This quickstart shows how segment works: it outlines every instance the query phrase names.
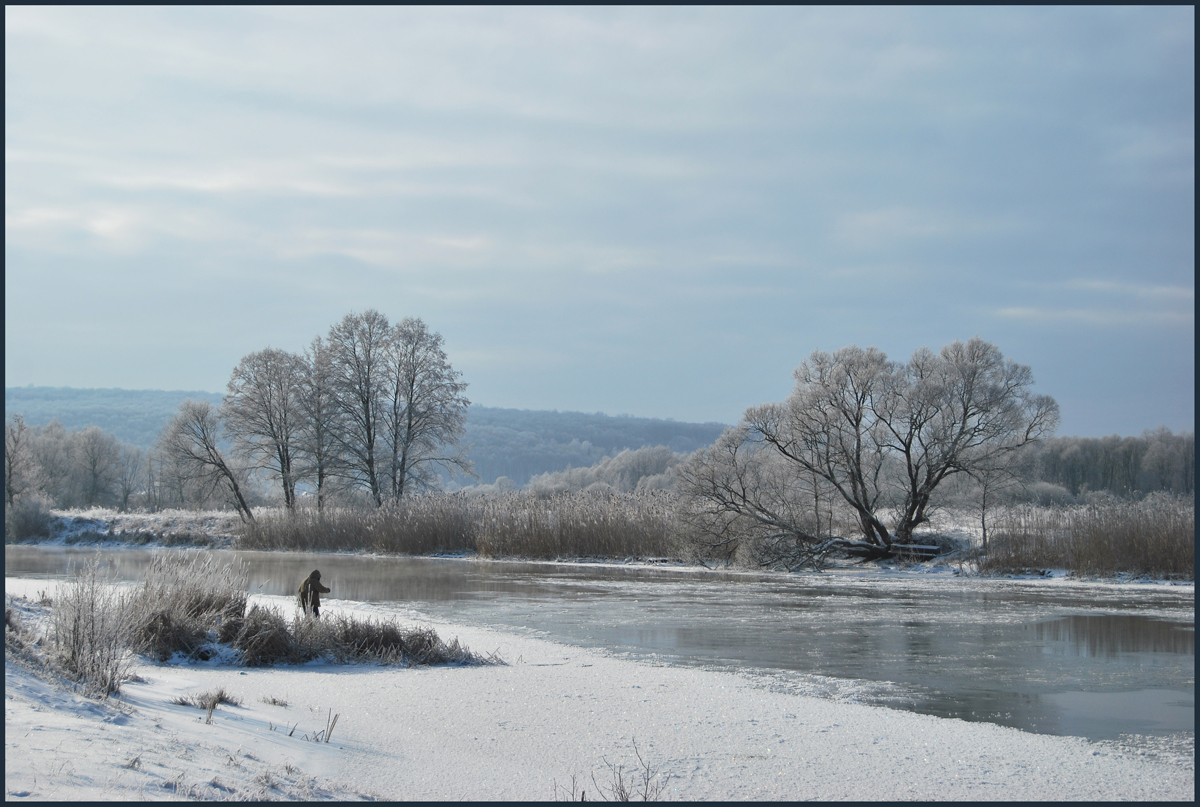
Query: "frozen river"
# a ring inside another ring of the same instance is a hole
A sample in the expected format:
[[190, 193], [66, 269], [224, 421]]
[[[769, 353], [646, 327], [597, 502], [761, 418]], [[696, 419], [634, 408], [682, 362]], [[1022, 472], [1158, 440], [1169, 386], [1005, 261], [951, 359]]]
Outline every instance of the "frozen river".
[[[735, 669], [769, 677], [780, 687], [973, 721], [997, 723], [1039, 733], [1114, 739], [1126, 734], [1187, 736], [1194, 732], [1194, 587], [1004, 580], [859, 571], [789, 576], [644, 567], [221, 551], [214, 554], [248, 561], [253, 592], [282, 595], [293, 593], [303, 577], [316, 567], [336, 599], [390, 603], [437, 620], [533, 633], [559, 641], [672, 664]], [[71, 562], [94, 555], [94, 550], [6, 546], [6, 577], [62, 577]], [[115, 548], [104, 552], [118, 579], [136, 580], [154, 552]]]

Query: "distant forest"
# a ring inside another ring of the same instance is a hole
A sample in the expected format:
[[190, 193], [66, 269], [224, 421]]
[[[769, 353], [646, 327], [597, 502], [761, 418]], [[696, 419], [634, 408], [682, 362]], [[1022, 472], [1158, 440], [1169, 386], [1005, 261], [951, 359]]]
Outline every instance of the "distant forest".
[[[472, 405], [468, 410], [463, 441], [481, 483], [489, 483], [506, 476], [518, 487], [526, 485], [534, 475], [592, 465], [623, 450], [662, 445], [684, 455], [713, 442], [726, 427], [718, 423], [688, 423], [669, 420], [585, 413], [494, 408]], [[5, 389], [5, 415], [21, 414], [30, 427], [44, 426], [56, 419], [70, 432], [96, 425], [123, 442], [146, 450], [153, 447], [164, 425], [176, 414], [180, 403], [189, 398], [220, 405], [222, 394], [196, 391], [157, 391], [39, 387], [18, 387]]]
[[[666, 471], [688, 454], [715, 441], [726, 427], [718, 423], [692, 423], [626, 416], [470, 406], [463, 440], [479, 480], [460, 479], [450, 485], [491, 484], [501, 476], [512, 480], [503, 487], [526, 487], [532, 479], [537, 490], [579, 489], [597, 484], [620, 490], [666, 485]], [[1035, 446], [1026, 459], [1024, 498], [1048, 503], [1078, 501], [1102, 491], [1125, 498], [1160, 491], [1194, 497], [1194, 432], [1175, 433], [1162, 427], [1137, 436], [1055, 437]], [[163, 427], [186, 398], [221, 403], [222, 395], [206, 392], [26, 387], [5, 389], [5, 418], [19, 413], [34, 430], [56, 420], [70, 433], [96, 426], [127, 445], [152, 449]], [[636, 451], [661, 446], [671, 451]]]

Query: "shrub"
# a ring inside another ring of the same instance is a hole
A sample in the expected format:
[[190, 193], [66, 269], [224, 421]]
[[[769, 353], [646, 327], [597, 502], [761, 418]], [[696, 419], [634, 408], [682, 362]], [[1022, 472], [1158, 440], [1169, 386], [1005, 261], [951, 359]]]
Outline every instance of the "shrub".
[[132, 645], [142, 652], [160, 661], [165, 661], [177, 652], [192, 654], [207, 641], [207, 632], [199, 620], [185, 617], [181, 618], [169, 610], [161, 609], [152, 612], [149, 617], [138, 621], [131, 634]]
[[52, 518], [47, 500], [37, 497], [28, 497], [19, 500], [12, 505], [5, 508], [5, 543], [12, 543], [39, 538], [50, 538], [52, 531]]
[[408, 665], [420, 665], [454, 663], [471, 663], [477, 660], [466, 648], [460, 647], [456, 639], [448, 646], [432, 629], [419, 627], [403, 628], [394, 620], [385, 621], [357, 620], [352, 617], [337, 615], [326, 622], [330, 651], [346, 661], [377, 661], [381, 663], [400, 663]]
[[[302, 663], [318, 658], [325, 658], [342, 663], [372, 662], [412, 666], [435, 664], [475, 664], [489, 661], [474, 654], [455, 639], [447, 645], [431, 628], [401, 626], [394, 620], [379, 621], [358, 619], [344, 615], [331, 615], [318, 619], [296, 616], [288, 633], [283, 618], [275, 612], [262, 609], [269, 615], [262, 618], [265, 623], [269, 621], [274, 639], [273, 651], [262, 654], [262, 658]], [[248, 654], [243, 650], [243, 663], [253, 666], [270, 662]], [[290, 649], [284, 650], [289, 637], [291, 641]]]

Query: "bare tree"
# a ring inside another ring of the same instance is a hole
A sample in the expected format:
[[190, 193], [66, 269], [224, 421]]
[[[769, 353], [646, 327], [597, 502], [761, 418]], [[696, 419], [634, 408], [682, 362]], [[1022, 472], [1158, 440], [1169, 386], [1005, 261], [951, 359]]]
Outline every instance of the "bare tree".
[[304, 464], [299, 475], [315, 483], [318, 511], [323, 511], [331, 482], [339, 473], [341, 465], [337, 438], [339, 413], [333, 391], [333, 373], [331, 353], [322, 337], [316, 337], [303, 357], [304, 367], [299, 401], [303, 419], [300, 434], [300, 443]]
[[188, 475], [170, 452], [164, 450], [161, 437], [158, 447], [147, 455], [146, 462], [147, 508], [153, 511], [159, 511], [173, 507], [204, 506], [205, 497], [211, 494], [211, 487], [206, 487], [204, 492], [200, 493], [200, 484], [189, 482]]
[[882, 430], [873, 410], [877, 401], [886, 395], [893, 382], [894, 367], [881, 351], [850, 346], [832, 355], [817, 351], [795, 371], [796, 389], [785, 404], [768, 404], [748, 410], [745, 417], [749, 438], [772, 448], [789, 465], [826, 480], [856, 512], [862, 534], [869, 543], [890, 543], [888, 530], [876, 515], [884, 490], [884, 465], [886, 457]]
[[[873, 558], [890, 555], [894, 543], [911, 544], [914, 529], [928, 520], [935, 490], [949, 476], [996, 465], [999, 458], [1050, 435], [1057, 424], [1058, 407], [1051, 397], [1031, 394], [1032, 376], [1029, 368], [1005, 359], [996, 347], [976, 337], [965, 343], [956, 341], [937, 354], [919, 349], [905, 366], [889, 362], [881, 351], [850, 346], [832, 354], [816, 351], [795, 371], [796, 389], [786, 402], [750, 408], [739, 426], [709, 451], [701, 452], [685, 474], [692, 492], [701, 501], [698, 510], [730, 530], [746, 519], [799, 547], [827, 546], [830, 538], [809, 527], [816, 519], [795, 517], [791, 508], [801, 479], [810, 474], [824, 481], [856, 516], [862, 541], [838, 543]], [[891, 528], [884, 521], [884, 508], [892, 506], [896, 514]]]
[[161, 450], [148, 452], [146, 458], [146, 507], [151, 511], [159, 511], [166, 508], [168, 504], [168, 486], [163, 467], [167, 461]]
[[140, 490], [147, 479], [146, 469], [147, 465], [145, 454], [140, 448], [126, 444], [121, 447], [117, 478], [117, 490], [121, 511], [128, 511], [131, 498]]
[[330, 361], [330, 389], [338, 416], [334, 436], [349, 473], [368, 488], [377, 506], [382, 504], [382, 488], [383, 474], [379, 466], [380, 434], [389, 378], [388, 365], [392, 334], [387, 317], [371, 308], [361, 314], [350, 314], [331, 328], [328, 338]]
[[387, 473], [393, 498], [399, 500], [407, 491], [431, 486], [435, 478], [434, 472], [437, 467], [454, 468], [470, 472], [470, 463], [456, 449], [470, 402], [462, 395], [467, 385], [459, 380], [461, 373], [454, 371], [448, 363], [441, 335], [430, 331], [421, 319], [407, 318], [395, 326], [388, 356], [388, 404], [383, 411], [384, 434], [389, 452]]
[[685, 493], [683, 514], [709, 547], [731, 558], [743, 547], [747, 547], [753, 561], [765, 565], [782, 565], [790, 571], [807, 566], [820, 569], [827, 557], [837, 546], [832, 537], [822, 535], [818, 511], [809, 508], [810, 481], [760, 440], [756, 439], [744, 423], [728, 430], [711, 446], [699, 450], [677, 470], [681, 490]]
[[36, 466], [33, 455], [32, 444], [32, 434], [26, 425], [22, 415], [16, 413], [7, 420], [5, 428], [5, 498], [6, 506], [12, 506], [18, 498], [32, 491], [36, 486]]
[[304, 384], [305, 363], [301, 356], [269, 348], [245, 356], [234, 370], [227, 386], [228, 393], [223, 404], [225, 424], [238, 452], [247, 457], [255, 467], [268, 471], [280, 479], [285, 505], [289, 511], [294, 509], [300, 435], [304, 425], [304, 416], [301, 404]]
[[87, 507], [108, 503], [112, 500], [119, 470], [120, 444], [116, 438], [96, 426], [90, 426], [75, 434], [73, 454], [77, 487], [82, 504]]
[[43, 490], [58, 507], [69, 507], [75, 504], [76, 497], [73, 488], [73, 438], [57, 419], [52, 419], [48, 424], [35, 430], [32, 446], [34, 461], [39, 470]]
[[196, 401], [188, 399], [181, 404], [178, 414], [169, 422], [160, 438], [161, 451], [178, 467], [181, 479], [200, 484], [208, 494], [222, 487], [228, 492], [239, 514], [244, 521], [253, 521], [254, 517], [245, 499], [239, 480], [240, 475], [225, 459], [219, 447], [222, 426], [219, 414], [207, 401]]

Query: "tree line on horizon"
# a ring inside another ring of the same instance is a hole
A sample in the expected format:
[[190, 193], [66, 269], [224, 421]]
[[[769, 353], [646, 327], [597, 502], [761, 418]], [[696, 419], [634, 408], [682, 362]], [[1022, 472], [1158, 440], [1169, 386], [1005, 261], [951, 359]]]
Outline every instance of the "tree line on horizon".
[[[6, 505], [21, 497], [39, 496], [56, 509], [107, 507], [126, 510], [224, 506], [221, 496], [204, 501], [179, 497], [148, 481], [158, 476], [156, 451], [124, 442], [96, 425], [70, 430], [56, 420], [42, 426], [27, 426], [20, 414], [9, 415], [6, 427]], [[1100, 494], [1133, 499], [1157, 492], [1194, 496], [1194, 433], [1160, 427], [1137, 436], [1079, 437], [1053, 437], [1031, 450], [1019, 485], [1007, 492], [1006, 500], [1035, 502], [1045, 504], [1072, 504]], [[692, 452], [676, 452], [667, 445], [603, 452], [598, 460], [534, 474], [523, 484], [504, 475], [478, 487], [480, 491], [525, 489], [538, 493], [591, 490], [628, 492], [640, 489], [672, 487], [675, 481], [669, 472]], [[261, 484], [250, 486], [249, 499], [256, 505], [274, 502]], [[180, 486], [170, 485], [177, 495]]]
[[[758, 534], [786, 544], [819, 543], [834, 533], [834, 511], [869, 543], [909, 542], [931, 507], [947, 501], [972, 499], [981, 508], [1013, 500], [1068, 503], [1102, 494], [1133, 498], [1157, 491], [1194, 496], [1194, 433], [1159, 428], [1135, 437], [1052, 437], [1058, 408], [1049, 397], [1032, 394], [1030, 369], [1005, 359], [995, 347], [977, 338], [933, 352], [922, 348], [907, 362], [891, 362], [877, 350], [852, 347], [830, 354], [816, 352], [796, 370], [797, 388], [787, 401], [748, 409], [743, 421], [706, 448], [684, 453], [662, 445], [617, 452], [588, 450], [592, 463], [531, 476], [524, 489], [539, 497], [579, 491], [616, 493], [667, 489], [690, 498], [715, 536]], [[469, 401], [435, 334], [414, 318], [392, 325], [377, 311], [348, 315], [299, 355], [269, 348], [245, 356], [233, 371], [222, 404], [187, 400], [149, 452], [123, 443], [96, 426], [69, 432], [58, 423], [30, 428], [17, 413], [6, 422], [6, 506], [36, 496], [59, 508], [101, 506], [149, 510], [230, 506], [252, 520], [251, 506], [275, 503], [294, 509], [305, 487], [318, 511], [328, 501], [379, 506], [414, 492], [441, 489], [447, 467], [469, 472], [470, 464], [458, 444]], [[472, 488], [476, 494], [516, 489], [522, 485], [505, 478]]]
[[[713, 442], [728, 425], [573, 411], [515, 409], [481, 406], [473, 402], [467, 412], [461, 442], [481, 481], [490, 482], [506, 475], [518, 486], [525, 486], [534, 475], [590, 465], [623, 450], [662, 445], [684, 455]], [[152, 451], [165, 424], [177, 414], [179, 405], [184, 399], [205, 400], [218, 407], [226, 396], [214, 393], [36, 387], [9, 388], [5, 388], [5, 414], [22, 414], [26, 425], [47, 427], [56, 421], [71, 432], [95, 425], [131, 446]], [[450, 488], [466, 481], [442, 472], [443, 483]]]

